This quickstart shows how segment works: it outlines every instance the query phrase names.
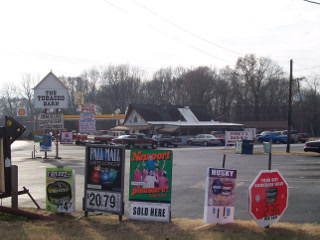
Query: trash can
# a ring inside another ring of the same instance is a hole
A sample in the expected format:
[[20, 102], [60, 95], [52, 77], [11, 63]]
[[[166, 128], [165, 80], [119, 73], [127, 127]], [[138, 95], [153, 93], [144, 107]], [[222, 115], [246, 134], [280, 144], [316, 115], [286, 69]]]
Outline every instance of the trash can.
[[253, 140], [242, 140], [242, 152], [240, 153], [245, 154], [252, 154], [253, 152]]
[[242, 151], [242, 140], [236, 140], [236, 153], [240, 153], [241, 155]]

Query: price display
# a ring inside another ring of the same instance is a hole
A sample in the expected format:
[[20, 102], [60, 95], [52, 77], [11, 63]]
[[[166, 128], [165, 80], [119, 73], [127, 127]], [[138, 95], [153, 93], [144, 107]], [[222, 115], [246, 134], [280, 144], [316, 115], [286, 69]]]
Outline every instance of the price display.
[[87, 189], [86, 194], [85, 200], [86, 202], [86, 208], [89, 210], [103, 211], [116, 212], [120, 212], [121, 200], [121, 195], [120, 193], [110, 192], [95, 190], [91, 190]]
[[63, 204], [58, 205], [57, 210], [57, 212], [62, 213], [72, 213], [73, 211], [73, 204], [72, 199], [71, 201], [67, 201], [62, 203]]

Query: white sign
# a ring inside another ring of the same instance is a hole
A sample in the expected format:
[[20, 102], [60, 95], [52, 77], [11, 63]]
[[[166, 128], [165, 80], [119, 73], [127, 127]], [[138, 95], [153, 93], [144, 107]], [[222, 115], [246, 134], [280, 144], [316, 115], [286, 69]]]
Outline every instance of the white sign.
[[226, 144], [235, 144], [236, 140], [253, 140], [253, 135], [251, 131], [226, 131], [225, 138]]
[[86, 207], [87, 210], [96, 211], [105, 211], [118, 213], [121, 209], [121, 193], [113, 192], [101, 191], [97, 190], [87, 189], [86, 191], [86, 195], [85, 199]]
[[27, 109], [23, 107], [18, 107], [17, 110], [17, 117], [26, 117], [27, 115]]
[[63, 129], [64, 127], [63, 114], [59, 113], [58, 114], [50, 113], [40, 113], [39, 116], [39, 128], [42, 129]]
[[55, 109], [68, 108], [68, 91], [65, 89], [35, 89], [34, 102], [34, 108], [53, 108]]
[[94, 113], [81, 113], [79, 123], [79, 132], [83, 133], [87, 133], [94, 132], [96, 129], [96, 123], [94, 117]]
[[85, 113], [96, 112], [97, 110], [97, 105], [93, 104], [82, 104], [84, 105], [79, 105], [77, 109], [77, 112], [81, 112]]
[[145, 202], [132, 202], [130, 206], [130, 219], [137, 220], [155, 221], [162, 222], [169, 222], [170, 220], [170, 204], [164, 204]]
[[237, 171], [235, 170], [223, 169], [207, 168], [206, 189], [205, 195], [204, 216], [204, 223], [232, 223], [234, 219], [235, 201], [235, 197], [236, 179]]
[[73, 133], [70, 131], [62, 131], [60, 134], [60, 143], [63, 144], [73, 144]]

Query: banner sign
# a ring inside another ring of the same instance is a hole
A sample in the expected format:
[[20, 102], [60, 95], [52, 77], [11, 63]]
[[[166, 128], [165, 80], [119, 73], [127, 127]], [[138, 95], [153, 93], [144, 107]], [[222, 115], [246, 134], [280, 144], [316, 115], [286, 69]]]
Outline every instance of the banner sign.
[[52, 136], [50, 135], [44, 135], [44, 137], [43, 142], [40, 142], [40, 152], [45, 152], [52, 151]]
[[236, 179], [237, 171], [235, 170], [223, 169], [207, 168], [206, 189], [205, 195], [204, 218], [204, 223], [229, 223], [233, 222], [234, 218], [234, 209], [235, 197]]
[[229, 144], [235, 144], [236, 142], [236, 140], [253, 140], [253, 136], [252, 131], [226, 131], [225, 138], [226, 145]]
[[82, 113], [80, 114], [79, 127], [79, 132], [82, 133], [87, 133], [94, 132], [96, 129], [96, 124], [94, 116], [94, 113]]
[[134, 149], [131, 150], [130, 163], [130, 172], [129, 195], [129, 200], [135, 200], [163, 202], [171, 202], [172, 174], [172, 170], [173, 154], [171, 150], [144, 150]]
[[73, 133], [70, 131], [61, 131], [60, 136], [60, 143], [63, 144], [73, 144]]
[[51, 212], [66, 213], [70, 213], [74, 212], [75, 208], [75, 173], [73, 169], [69, 168], [46, 168], [46, 207], [47, 211]]
[[86, 145], [86, 150], [85, 184], [85, 194], [83, 204], [84, 211], [101, 211], [114, 213], [120, 215], [124, 215], [124, 204], [123, 200], [124, 178], [125, 150], [123, 146], [90, 145]]
[[34, 142], [43, 142], [44, 138], [44, 130], [36, 130], [34, 133]]
[[163, 204], [147, 202], [131, 202], [130, 209], [130, 219], [135, 220], [157, 221], [162, 222], [169, 222], [170, 220], [170, 212], [171, 212], [170, 208], [170, 204]]
[[84, 104], [84, 92], [82, 91], [76, 91], [76, 95], [75, 100], [76, 105], [79, 105]]
[[39, 116], [39, 128], [42, 129], [63, 129], [64, 127], [63, 113], [58, 113], [57, 114], [53, 113], [40, 113]]

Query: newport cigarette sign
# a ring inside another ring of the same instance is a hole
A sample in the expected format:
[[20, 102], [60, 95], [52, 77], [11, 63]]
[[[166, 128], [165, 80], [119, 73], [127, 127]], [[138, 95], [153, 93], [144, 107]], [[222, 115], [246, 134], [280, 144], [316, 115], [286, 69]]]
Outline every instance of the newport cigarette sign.
[[262, 227], [266, 227], [273, 224], [276, 224], [286, 209], [288, 204], [288, 186], [285, 180], [277, 169], [271, 171], [262, 171], [258, 174], [256, 178], [252, 183], [249, 188], [248, 208], [250, 213], [258, 224]]

